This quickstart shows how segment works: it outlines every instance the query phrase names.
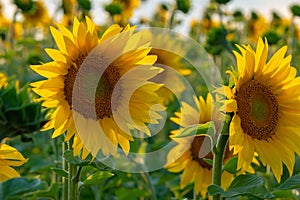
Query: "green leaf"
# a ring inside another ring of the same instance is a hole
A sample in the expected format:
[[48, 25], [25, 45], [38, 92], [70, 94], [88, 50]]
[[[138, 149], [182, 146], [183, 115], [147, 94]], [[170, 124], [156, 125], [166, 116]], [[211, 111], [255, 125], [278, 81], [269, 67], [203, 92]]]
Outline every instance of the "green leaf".
[[282, 190], [286, 190], [300, 188], [300, 174], [293, 176], [289, 178], [283, 183], [276, 188], [277, 189]]
[[68, 175], [68, 172], [65, 170], [58, 168], [51, 168], [55, 173], [62, 176], [62, 177], [66, 177], [67, 179]]
[[211, 121], [208, 122], [204, 124], [201, 124], [193, 125], [185, 128], [178, 134], [174, 137], [179, 138], [190, 137], [200, 135], [206, 136], [210, 139], [208, 140], [205, 139], [202, 144], [202, 146], [200, 150], [202, 155], [204, 156], [208, 154], [212, 150], [216, 143], [215, 138], [215, 127], [213, 122]]
[[219, 186], [214, 184], [207, 187], [209, 188], [207, 188], [209, 195], [215, 196], [214, 195], [224, 194], [224, 190]]
[[49, 198], [54, 199], [56, 198], [58, 193], [61, 186], [61, 183], [53, 183], [50, 187], [49, 189], [45, 190], [40, 190], [28, 193], [24, 195], [24, 196], [28, 198], [32, 198], [37, 199], [37, 197]]
[[293, 199], [294, 197], [294, 195], [292, 191], [290, 190], [280, 190], [272, 192], [273, 195], [278, 198], [289, 198]]
[[237, 157], [232, 157], [234, 158], [229, 159], [223, 167], [223, 170], [228, 172], [232, 174], [236, 174], [237, 170], [237, 159], [238, 161]]
[[[211, 121], [208, 122], [204, 124], [199, 124], [190, 126], [183, 129], [180, 133], [175, 136], [177, 138], [182, 138], [192, 136], [201, 135], [206, 136], [209, 138], [209, 142], [204, 141], [202, 145], [206, 149], [205, 152], [207, 153], [213, 148], [216, 142], [215, 139], [215, 127], [213, 122]], [[207, 150], [208, 152], [206, 152]]]
[[212, 166], [213, 164], [213, 160], [212, 159], [204, 158], [202, 159], [207, 163]]
[[15, 178], [7, 181], [2, 184], [3, 194], [3, 199], [11, 198], [14, 199], [14, 196], [19, 195], [26, 194], [24, 193], [32, 192], [38, 190], [43, 190], [47, 189], [47, 185], [46, 182], [42, 181], [39, 179], [34, 179], [28, 180], [24, 178]]
[[215, 127], [213, 122], [211, 121], [208, 122], [204, 124], [200, 124], [189, 126], [183, 129], [180, 133], [175, 136], [177, 138], [181, 138], [191, 136], [202, 135], [206, 135], [211, 137], [214, 138], [215, 132]]
[[74, 164], [78, 166], [85, 166], [90, 164], [92, 159], [92, 158], [93, 157], [89, 156], [84, 160], [83, 160], [78, 156], [74, 157], [73, 152], [72, 150], [66, 150], [64, 153], [64, 157], [68, 163]]
[[265, 187], [263, 178], [259, 177], [260, 176], [249, 174], [245, 174], [247, 175], [240, 175], [235, 178], [232, 182], [227, 190], [225, 192], [223, 189], [216, 185], [212, 185], [208, 187], [208, 191], [210, 195], [222, 194], [221, 195], [221, 196], [226, 198], [230, 198], [238, 196], [251, 196], [263, 199], [270, 198], [274, 198], [274, 195], [269, 192]]
[[93, 185], [101, 183], [111, 177], [115, 175], [110, 172], [106, 171], [99, 171], [87, 177], [87, 179], [83, 182], [82, 186]]

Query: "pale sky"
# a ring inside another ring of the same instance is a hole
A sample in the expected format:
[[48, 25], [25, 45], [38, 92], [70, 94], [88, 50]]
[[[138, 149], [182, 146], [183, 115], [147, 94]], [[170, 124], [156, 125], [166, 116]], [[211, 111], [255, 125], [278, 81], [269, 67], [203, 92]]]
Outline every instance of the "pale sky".
[[[281, 14], [284, 17], [290, 17], [289, 6], [296, 3], [300, 5], [300, 0], [233, 0], [226, 5], [226, 10], [231, 11], [237, 9], [245, 10], [245, 14], [249, 14], [253, 10], [254, 10], [264, 15], [268, 18], [270, 18], [272, 9]], [[208, 4], [209, 0], [191, 0], [192, 8], [187, 15], [182, 14], [178, 12], [178, 17], [183, 21], [183, 25], [177, 28], [179, 30], [185, 32], [188, 26], [191, 19], [200, 19], [204, 8]], [[136, 9], [132, 18], [132, 22], [134, 23], [142, 17], [150, 18], [153, 14], [158, 4], [162, 2], [167, 3], [171, 3], [176, 0], [147, 0], [144, 2], [142, 2], [140, 8]], [[103, 9], [103, 5], [108, 4], [112, 0], [92, 0], [93, 6], [92, 14], [94, 17], [94, 21], [98, 24], [103, 24], [107, 18], [107, 13]], [[9, 17], [11, 17], [15, 8], [11, 4], [12, 0], [0, 0], [4, 7], [3, 12]], [[45, 2], [52, 16], [60, 0], [51, 0]]]

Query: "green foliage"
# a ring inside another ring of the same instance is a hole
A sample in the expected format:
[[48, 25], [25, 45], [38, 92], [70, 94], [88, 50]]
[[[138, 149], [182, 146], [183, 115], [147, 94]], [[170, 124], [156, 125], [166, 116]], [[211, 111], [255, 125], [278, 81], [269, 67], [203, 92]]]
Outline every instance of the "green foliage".
[[42, 190], [37, 190], [33, 192], [26, 193], [24, 196], [26, 199], [37, 199], [44, 198], [57, 199], [57, 195], [61, 189], [61, 183], [53, 183], [48, 189]]
[[223, 170], [228, 172], [232, 174], [236, 174], [237, 172], [237, 165], [238, 157], [234, 157], [230, 159], [229, 159], [223, 167]]
[[93, 157], [89, 156], [84, 160], [82, 160], [79, 156], [75, 156], [73, 155], [73, 151], [71, 150], [66, 150], [64, 153], [64, 157], [68, 163], [74, 164], [78, 166], [85, 166], [91, 163], [92, 158]]
[[177, 138], [181, 138], [190, 136], [203, 135], [207, 135], [211, 137], [214, 137], [215, 133], [215, 127], [213, 122], [211, 121], [208, 122], [203, 124], [198, 124], [189, 126], [183, 129], [180, 133], [175, 136]]
[[33, 192], [44, 190], [48, 189], [47, 188], [47, 183], [43, 181], [40, 179], [32, 179], [28, 180], [24, 178], [17, 178], [6, 181], [2, 185], [2, 195], [1, 199], [6, 200], [11, 200], [22, 199], [20, 196]]
[[117, 3], [113, 3], [109, 4], [105, 6], [105, 10], [112, 16], [116, 15], [117, 14], [121, 14], [122, 10], [122, 8], [121, 4]]
[[276, 188], [282, 190], [286, 190], [300, 188], [300, 174], [293, 176], [289, 178], [283, 183]]
[[235, 12], [234, 10], [233, 17], [236, 19], [234, 20], [240, 21], [244, 20], [244, 16], [242, 12], [243, 11], [237, 10]]
[[224, 51], [227, 47], [228, 44], [226, 39], [226, 35], [227, 33], [225, 28], [223, 27], [219, 27], [221, 28], [213, 28], [208, 32], [207, 36], [207, 40], [205, 46], [205, 50], [209, 52], [210, 54], [215, 55], [220, 55], [222, 51]]
[[79, 5], [83, 10], [87, 10], [87, 11], [91, 10], [91, 4], [90, 0], [77, 0], [77, 1]]
[[186, 14], [187, 13], [189, 12], [190, 8], [190, 0], [176, 0], [178, 10], [179, 10]]
[[85, 186], [98, 184], [102, 183], [106, 180], [114, 175], [110, 172], [104, 171], [99, 171], [87, 177], [85, 181], [83, 182], [81, 186]]
[[281, 38], [274, 30], [272, 30], [268, 31], [268, 32], [264, 34], [263, 38], [266, 37], [268, 41], [269, 44], [272, 45], [278, 44], [278, 43]]
[[34, 8], [35, 2], [31, 0], [25, 0], [27, 1], [21, 0], [14, 0], [15, 5], [23, 12], [26, 13], [31, 13]]
[[210, 195], [214, 195], [219, 194], [223, 197], [228, 198], [230, 198], [238, 196], [251, 196], [256, 197], [261, 199], [272, 198], [274, 197], [266, 188], [264, 185], [264, 181], [261, 177], [254, 175], [246, 174], [248, 175], [240, 175], [235, 178], [231, 183], [227, 190], [225, 192], [220, 186], [214, 185], [212, 185], [208, 187], [208, 191]]
[[300, 16], [300, 5], [294, 4], [296, 5], [292, 5], [290, 8], [290, 9], [292, 12], [294, 16]]
[[47, 110], [41, 107], [42, 102], [34, 101], [33, 95], [30, 90], [28, 86], [25, 86], [20, 89], [18, 88], [18, 84], [13, 81], [9, 81], [7, 87], [0, 88], [0, 140], [7, 137], [14, 137], [20, 135], [25, 139], [29, 136], [23, 134], [30, 134], [41, 129], [41, 128], [47, 121]]

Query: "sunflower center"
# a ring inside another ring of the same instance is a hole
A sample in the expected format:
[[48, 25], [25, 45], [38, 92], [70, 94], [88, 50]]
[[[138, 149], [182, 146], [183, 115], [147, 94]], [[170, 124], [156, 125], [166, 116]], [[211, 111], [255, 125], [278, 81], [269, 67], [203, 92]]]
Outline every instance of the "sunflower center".
[[237, 112], [241, 119], [241, 126], [244, 132], [253, 138], [260, 140], [266, 140], [272, 137], [275, 133], [279, 119], [279, 108], [278, 103], [276, 97], [273, 93], [268, 86], [266, 86], [255, 80], [251, 80], [241, 86], [238, 92], [236, 97], [237, 105]]
[[[64, 89], [65, 99], [68, 103], [72, 109], [83, 115], [85, 118], [97, 120], [98, 119], [102, 119], [105, 117], [111, 117], [112, 113], [112, 108], [111, 104], [112, 100], [112, 95], [115, 87], [120, 78], [120, 74], [117, 70], [113, 65], [110, 65], [105, 69], [99, 81], [99, 67], [101, 67], [101, 63], [99, 66], [93, 66], [89, 69], [84, 72], [84, 76], [80, 77], [80, 81], [81, 85], [76, 87], [76, 91], [73, 91], [74, 86], [77, 75], [83, 61], [84, 61], [85, 57], [79, 57], [68, 70], [68, 72], [64, 78]], [[97, 93], [93, 94], [94, 83], [98, 81], [96, 88], [96, 92]], [[117, 91], [117, 96], [115, 100], [118, 100], [118, 95], [121, 93]], [[76, 98], [73, 98], [73, 95], [76, 95]], [[95, 107], [95, 110], [90, 108]], [[73, 104], [77, 106], [72, 107]]]
[[213, 159], [213, 155], [211, 151], [205, 156], [201, 158], [200, 159], [199, 153], [200, 155], [200, 150], [202, 146], [203, 142], [205, 138], [205, 136], [196, 136], [193, 140], [193, 141], [191, 145], [191, 152], [192, 158], [193, 160], [198, 162], [200, 166], [202, 166], [204, 168], [210, 169], [213, 167], [204, 160], [205, 158], [208, 159], [212, 160]]
[[111, 105], [112, 99], [112, 94], [115, 87], [120, 78], [120, 74], [116, 69], [115, 67], [110, 65], [104, 72], [102, 76], [101, 77], [96, 90], [96, 101], [95, 99], [96, 107], [96, 111], [97, 117], [102, 119], [105, 117], [110, 117], [112, 114], [112, 109]]

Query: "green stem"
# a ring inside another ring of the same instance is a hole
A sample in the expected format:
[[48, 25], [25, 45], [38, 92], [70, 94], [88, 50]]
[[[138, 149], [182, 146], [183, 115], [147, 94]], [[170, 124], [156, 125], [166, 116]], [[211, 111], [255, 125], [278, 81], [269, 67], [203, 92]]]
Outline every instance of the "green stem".
[[[222, 171], [223, 157], [227, 143], [229, 136], [230, 135], [220, 134], [216, 148], [214, 149], [213, 168], [213, 184], [220, 186], [221, 186], [221, 179]], [[213, 195], [213, 200], [219, 200], [221, 199], [220, 195], [215, 195], [214, 197]]]
[[[68, 194], [69, 182], [67, 178], [63, 177], [62, 179], [63, 185], [63, 200], [68, 200]], [[66, 171], [68, 171], [68, 162], [65, 160], [63, 155], [66, 149], [68, 149], [68, 144], [67, 142], [63, 142], [62, 145], [62, 168]]]
[[20, 10], [16, 9], [13, 15], [12, 24], [11, 22], [10, 30], [8, 36], [8, 40], [10, 43], [10, 49], [13, 49], [14, 39], [14, 31], [16, 19], [17, 15], [19, 11]]
[[[77, 166], [75, 164], [69, 163], [68, 164], [68, 200], [77, 200], [79, 195], [78, 192], [78, 187], [79, 179], [81, 171], [81, 168], [77, 169]], [[70, 140], [69, 143], [69, 149], [73, 148], [72, 147], [72, 140]]]
[[77, 188], [75, 184], [74, 183], [73, 178], [76, 174], [77, 173], [77, 169], [76, 165], [69, 163], [68, 162], [69, 173], [68, 180], [69, 184], [68, 197], [69, 200], [77, 200]]
[[172, 12], [171, 15], [169, 22], [169, 27], [167, 28], [172, 29], [174, 26], [175, 14], [177, 10], [177, 5]]
[[146, 184], [146, 188], [148, 186], [150, 191], [152, 195], [151, 199], [156, 200], [157, 200], [155, 187], [153, 185], [151, 181], [151, 178], [147, 172], [145, 172], [141, 174], [142, 177], [147, 185]]

